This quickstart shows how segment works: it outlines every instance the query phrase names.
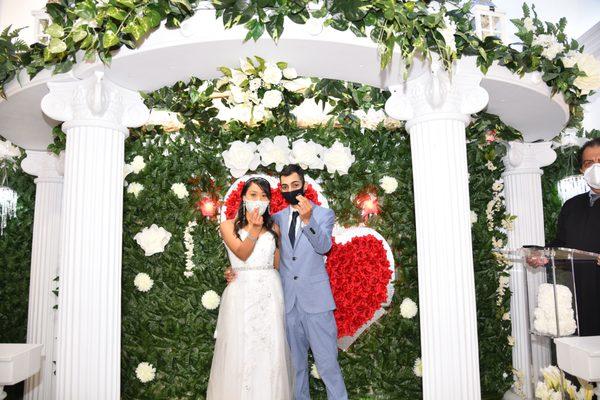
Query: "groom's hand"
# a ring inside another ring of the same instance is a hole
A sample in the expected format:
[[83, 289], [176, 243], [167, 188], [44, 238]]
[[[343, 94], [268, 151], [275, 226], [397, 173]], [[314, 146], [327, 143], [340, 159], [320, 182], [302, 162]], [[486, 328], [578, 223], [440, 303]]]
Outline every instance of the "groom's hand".
[[236, 274], [231, 267], [228, 267], [225, 271], [224, 275], [226, 280], [228, 284], [235, 280], [236, 276]]
[[302, 221], [306, 226], [310, 221], [312, 210], [312, 206], [309, 200], [305, 197], [299, 194], [296, 198], [299, 202], [297, 206], [297, 209], [299, 213], [299, 215]]

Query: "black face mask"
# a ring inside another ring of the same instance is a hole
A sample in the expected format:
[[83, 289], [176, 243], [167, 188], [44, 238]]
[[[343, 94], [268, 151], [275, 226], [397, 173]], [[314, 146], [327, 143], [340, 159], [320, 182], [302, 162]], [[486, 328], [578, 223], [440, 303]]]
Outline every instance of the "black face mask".
[[282, 194], [284, 198], [289, 204], [294, 205], [296, 205], [300, 202], [295, 198], [299, 195], [304, 195], [304, 189], [302, 188], [300, 189], [299, 189], [287, 192], [282, 192]]

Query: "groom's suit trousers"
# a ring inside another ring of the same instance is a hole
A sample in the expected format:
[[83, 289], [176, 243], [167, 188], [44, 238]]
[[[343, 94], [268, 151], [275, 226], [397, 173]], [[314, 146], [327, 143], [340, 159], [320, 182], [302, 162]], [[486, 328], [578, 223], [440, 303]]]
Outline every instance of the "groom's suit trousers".
[[311, 347], [319, 375], [326, 385], [328, 400], [347, 400], [348, 398], [343, 378], [337, 359], [337, 327], [332, 310], [318, 313], [306, 313], [296, 301], [293, 307], [286, 315], [286, 329], [288, 342], [291, 349], [292, 363], [295, 373], [294, 400], [310, 400], [308, 370], [308, 349]]

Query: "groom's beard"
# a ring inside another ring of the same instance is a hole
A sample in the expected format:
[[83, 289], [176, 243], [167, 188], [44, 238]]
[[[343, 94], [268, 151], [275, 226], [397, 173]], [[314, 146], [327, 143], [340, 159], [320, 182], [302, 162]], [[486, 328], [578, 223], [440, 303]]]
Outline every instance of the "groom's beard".
[[301, 189], [299, 189], [287, 192], [282, 192], [282, 194], [284, 198], [289, 204], [294, 205], [296, 205], [300, 202], [295, 198], [299, 195], [304, 195], [304, 191], [302, 187]]

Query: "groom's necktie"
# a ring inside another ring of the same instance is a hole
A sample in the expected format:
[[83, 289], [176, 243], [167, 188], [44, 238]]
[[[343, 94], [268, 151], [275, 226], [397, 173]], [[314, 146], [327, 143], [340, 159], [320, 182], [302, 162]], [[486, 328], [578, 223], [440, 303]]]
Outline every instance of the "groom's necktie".
[[290, 225], [289, 234], [289, 238], [292, 246], [293, 248], [295, 243], [296, 227], [297, 219], [299, 215], [299, 212], [295, 211], [294, 211], [292, 215], [292, 220]]

